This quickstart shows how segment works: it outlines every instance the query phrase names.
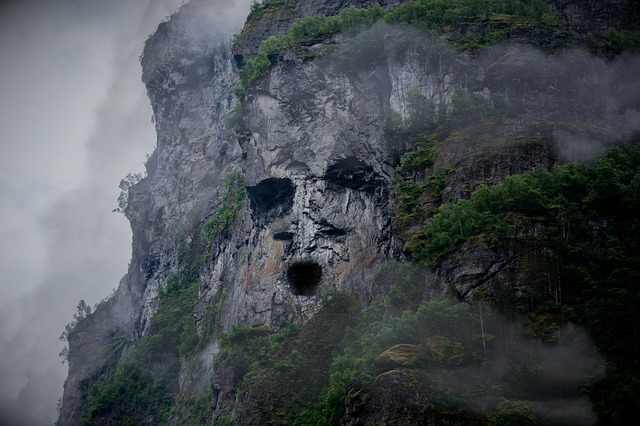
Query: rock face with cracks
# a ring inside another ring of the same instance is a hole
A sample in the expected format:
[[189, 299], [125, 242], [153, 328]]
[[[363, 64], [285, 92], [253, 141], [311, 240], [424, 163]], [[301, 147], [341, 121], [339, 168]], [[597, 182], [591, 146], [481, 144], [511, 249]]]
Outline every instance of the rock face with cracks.
[[[179, 245], [198, 242], [209, 219], [216, 218], [225, 193], [224, 178], [240, 172], [247, 195], [229, 227], [205, 246], [198, 275], [197, 299], [192, 314], [198, 332], [203, 334], [208, 310], [216, 304], [216, 326], [189, 365], [182, 359], [173, 423], [184, 421], [199, 391], [210, 389], [208, 425], [222, 416], [238, 417], [232, 369], [212, 363], [220, 337], [235, 325], [260, 326], [272, 332], [292, 323], [308, 322], [321, 307], [323, 295], [340, 292], [354, 297], [364, 307], [377, 295], [370, 280], [377, 266], [387, 260], [407, 260], [400, 239], [392, 228], [394, 167], [396, 162], [384, 128], [393, 110], [405, 119], [410, 116], [409, 94], [416, 91], [447, 111], [458, 87], [484, 97], [499, 93], [511, 101], [513, 117], [491, 118], [456, 131], [434, 150], [433, 164], [414, 179], [425, 179], [439, 168], [448, 168], [441, 195], [445, 201], [466, 198], [480, 183], [495, 183], [506, 176], [592, 154], [560, 149], [558, 141], [573, 134], [566, 123], [592, 116], [623, 130], [626, 124], [622, 106], [613, 107], [599, 92], [603, 77], [618, 81], [619, 90], [634, 84], [632, 77], [611, 71], [613, 66], [580, 51], [565, 60], [551, 58], [523, 44], [500, 45], [475, 56], [453, 52], [444, 40], [409, 31], [410, 41], [400, 52], [393, 41], [399, 30], [387, 28], [391, 36], [383, 37], [372, 60], [349, 62], [334, 54], [309, 61], [301, 51], [286, 50], [277, 57], [269, 70], [248, 89], [241, 109], [236, 109], [237, 65], [254, 55], [258, 44], [271, 33], [285, 31], [294, 19], [317, 13], [334, 14], [348, 6], [367, 6], [367, 1], [288, 1], [256, 22], [248, 22], [231, 51], [231, 36], [241, 28], [233, 1], [192, 0], [160, 27], [148, 40], [142, 58], [143, 78], [154, 110], [159, 143], [147, 163], [148, 176], [131, 188], [127, 215], [133, 231], [132, 264], [112, 299], [102, 304], [70, 333], [69, 370], [59, 424], [78, 424], [85, 413], [91, 385], [100, 382], [114, 364], [125, 357], [148, 332], [160, 290], [180, 265]], [[468, 246], [444, 259], [425, 282], [431, 293], [442, 293], [452, 284], [461, 299], [470, 299], [491, 279], [514, 279], [506, 271], [518, 262], [551, 259], [552, 255], [522, 248], [499, 254], [481, 245]], [[386, 396], [414, 392], [405, 364], [415, 348], [399, 347], [378, 359], [381, 372], [375, 387], [377, 404], [396, 404]], [[343, 424], [364, 424], [362, 418], [385, 420], [355, 400], [348, 410]], [[115, 338], [126, 342], [117, 360], [106, 355]], [[584, 71], [568, 85], [564, 80], [569, 68]], [[544, 61], [543, 73], [531, 73]], [[380, 2], [386, 8], [400, 1]], [[229, 124], [234, 113], [238, 124]], [[341, 44], [340, 35], [331, 42]]]

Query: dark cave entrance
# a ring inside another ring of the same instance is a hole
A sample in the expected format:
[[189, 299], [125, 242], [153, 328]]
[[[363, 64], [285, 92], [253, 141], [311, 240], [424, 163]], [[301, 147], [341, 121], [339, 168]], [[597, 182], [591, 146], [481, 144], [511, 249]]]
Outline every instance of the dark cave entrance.
[[290, 284], [292, 292], [296, 295], [303, 296], [311, 296], [315, 295], [321, 280], [322, 274], [322, 268], [318, 263], [311, 261], [306, 260], [302, 261], [296, 261], [289, 266], [287, 270], [287, 278]]

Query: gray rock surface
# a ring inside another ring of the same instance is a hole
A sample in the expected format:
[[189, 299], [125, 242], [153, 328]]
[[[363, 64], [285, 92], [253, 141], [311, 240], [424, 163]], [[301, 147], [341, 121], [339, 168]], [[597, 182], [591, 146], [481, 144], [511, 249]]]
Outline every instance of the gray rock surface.
[[386, 8], [399, 4], [403, 0], [339, 0], [335, 1], [317, 0], [300, 1], [296, 0], [268, 0], [274, 6], [266, 9], [258, 18], [248, 20], [242, 31], [234, 42], [233, 51], [238, 61], [255, 56], [261, 42], [269, 36], [287, 32], [292, 23], [297, 19], [317, 14], [323, 14], [328, 16], [335, 15], [342, 10], [349, 7], [367, 7], [374, 4], [378, 4]]
[[[434, 153], [434, 166], [415, 179], [423, 179], [439, 167], [450, 167], [442, 194], [444, 201], [465, 198], [481, 183], [494, 183], [508, 175], [590, 154], [565, 152], [559, 142], [570, 127], [559, 124], [591, 113], [625, 128], [624, 110], [601, 95], [603, 77], [616, 82], [621, 92], [634, 78], [615, 72], [615, 66], [581, 52], [556, 60], [520, 44], [498, 46], [477, 57], [452, 52], [443, 40], [409, 32], [411, 42], [398, 54], [397, 29], [388, 29], [372, 60], [347, 64], [333, 55], [306, 61], [299, 52], [286, 51], [264, 77], [248, 90], [239, 126], [233, 132], [225, 127], [225, 120], [235, 108], [236, 64], [239, 56], [251, 56], [265, 36], [286, 30], [294, 18], [319, 13], [334, 14], [344, 7], [372, 3], [367, 1], [284, 1], [281, 8], [246, 26], [231, 51], [231, 35], [239, 29], [232, 1], [192, 0], [149, 38], [142, 58], [143, 78], [154, 110], [158, 143], [147, 163], [148, 176], [131, 188], [127, 212], [133, 232], [132, 261], [115, 295], [75, 328], [70, 337], [69, 368], [59, 425], [79, 424], [89, 383], [99, 381], [109, 362], [102, 354], [114, 338], [125, 337], [128, 351], [149, 329], [149, 320], [157, 308], [159, 289], [178, 265], [176, 244], [180, 234], [189, 242], [200, 237], [199, 230], [219, 205], [225, 177], [237, 169], [243, 173], [248, 195], [230, 236], [215, 241], [206, 256], [200, 278], [199, 299], [194, 308], [194, 320], [201, 331], [208, 306], [216, 299], [220, 306], [218, 326], [205, 348], [196, 357], [195, 373], [181, 376], [178, 413], [186, 413], [198, 389], [212, 387], [213, 419], [232, 415], [238, 398], [233, 387], [233, 371], [211, 363], [219, 347], [218, 336], [235, 324], [260, 325], [273, 332], [290, 323], [307, 321], [320, 309], [322, 296], [337, 291], [353, 295], [366, 306], [376, 294], [370, 279], [377, 266], [385, 260], [405, 260], [402, 243], [392, 228], [394, 163], [387, 146], [384, 127], [392, 109], [407, 117], [407, 94], [415, 89], [445, 109], [449, 108], [456, 87], [462, 86], [476, 94], [504, 93], [513, 103], [518, 118], [493, 119], [454, 134]], [[496, 253], [483, 244], [469, 245], [444, 259], [431, 277], [437, 294], [453, 285], [462, 299], [471, 299], [493, 280], [513, 283], [507, 269], [523, 262], [543, 264], [553, 257], [534, 248], [515, 248], [511, 253]], [[375, 385], [381, 405], [395, 386], [411, 377], [393, 369]]]

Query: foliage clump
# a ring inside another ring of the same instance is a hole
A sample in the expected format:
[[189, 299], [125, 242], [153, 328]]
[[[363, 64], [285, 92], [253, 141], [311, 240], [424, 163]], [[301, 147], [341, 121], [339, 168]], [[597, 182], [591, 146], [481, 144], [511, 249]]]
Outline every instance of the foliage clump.
[[[59, 337], [59, 341], [67, 341], [70, 333], [72, 333], [75, 328], [79, 322], [83, 320], [92, 313], [91, 306], [86, 303], [82, 298], [78, 304], [76, 313], [74, 313], [72, 321], [66, 325], [64, 330]], [[63, 364], [67, 362], [68, 360], [69, 351], [68, 346], [64, 346], [58, 356], [60, 357]]]
[[255, 57], [245, 62], [239, 72], [241, 83], [240, 87], [235, 91], [241, 98], [247, 87], [258, 79], [272, 65], [270, 57], [285, 48], [302, 43], [308, 43], [314, 41], [321, 41], [326, 37], [346, 29], [351, 29], [366, 25], [370, 25], [383, 16], [384, 10], [377, 4], [366, 9], [352, 7], [342, 10], [337, 16], [314, 15], [296, 20], [291, 26], [288, 33], [270, 36], [262, 42]]
[[[447, 165], [435, 165], [433, 158], [442, 142], [455, 132], [480, 120], [508, 115], [509, 105], [503, 94], [497, 92], [484, 95], [471, 92], [464, 87], [455, 86], [450, 104], [437, 103], [415, 89], [408, 91], [403, 102], [406, 106], [405, 117], [395, 111], [391, 111], [385, 129], [387, 146], [393, 158], [399, 163], [396, 169], [394, 184], [396, 192], [394, 219], [394, 228], [403, 238], [418, 231], [433, 214], [435, 209], [441, 202], [446, 179], [453, 167]], [[431, 207], [425, 208], [425, 200], [431, 200]]]
[[128, 205], [129, 191], [130, 188], [146, 177], [146, 173], [128, 173], [125, 178], [121, 180], [119, 185], [120, 191], [118, 198], [118, 207], [112, 210], [112, 212], [117, 213], [122, 213], [124, 214]]
[[213, 216], [207, 219], [204, 224], [204, 234], [207, 245], [209, 245], [217, 238], [226, 238], [230, 236], [237, 218], [243, 208], [246, 195], [246, 189], [243, 183], [243, 175], [239, 170], [235, 170], [224, 179], [222, 198]]
[[247, 20], [248, 23], [256, 21], [260, 19], [267, 13], [272, 12], [282, 6], [285, 2], [285, 0], [253, 0], [250, 6], [250, 11]]
[[[538, 232], [537, 238], [545, 242], [562, 245], [569, 238], [591, 238], [588, 223], [600, 223], [613, 220], [634, 220], [627, 214], [638, 204], [636, 188], [640, 173], [636, 161], [640, 159], [637, 146], [623, 150], [618, 148], [612, 149], [606, 157], [593, 163], [582, 164], [576, 163], [555, 167], [551, 170], [540, 169], [515, 176], [509, 176], [495, 186], [482, 185], [466, 200], [443, 204], [422, 231], [414, 235], [408, 247], [416, 261], [432, 264], [471, 237], [483, 235], [489, 240], [502, 241], [515, 235], [513, 231], [519, 225], [513, 219], [525, 217], [530, 224], [538, 223], [544, 226], [544, 232]], [[611, 236], [616, 241], [620, 238]]]
[[640, 31], [634, 31], [628, 30], [618, 31], [610, 29], [604, 32], [604, 37], [610, 41], [619, 51], [636, 50], [640, 47]]

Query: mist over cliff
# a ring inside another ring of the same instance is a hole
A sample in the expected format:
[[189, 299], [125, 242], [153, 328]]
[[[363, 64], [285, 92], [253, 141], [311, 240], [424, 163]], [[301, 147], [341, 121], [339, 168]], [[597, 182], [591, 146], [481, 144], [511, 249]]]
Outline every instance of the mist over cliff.
[[132, 260], [115, 293], [91, 313], [81, 312], [68, 331], [70, 365], [58, 424], [435, 424], [446, 422], [469, 424], [579, 424], [612, 423], [631, 414], [623, 407], [630, 396], [608, 391], [632, 384], [638, 375], [634, 341], [620, 343], [639, 328], [633, 283], [637, 277], [638, 133], [640, 126], [640, 63], [636, 5], [620, 0], [597, 6], [595, 2], [387, 1], [266, 1], [242, 6], [230, 1], [192, 0], [150, 35], [141, 58], [142, 76], [153, 110], [158, 144], [146, 162], [147, 176], [129, 188], [125, 212], [133, 231]]
[[54, 2], [24, 0], [0, 3], [1, 38], [0, 45], [2, 88], [0, 138], [3, 148], [0, 197], [2, 205], [1, 245], [0, 352], [0, 423], [15, 425], [51, 425], [57, 416], [56, 403], [61, 396], [67, 369], [58, 356], [63, 346], [58, 339], [80, 299], [92, 304], [105, 297], [125, 271], [130, 254], [130, 228], [123, 218], [110, 212], [116, 204], [119, 180], [129, 171], [142, 169], [145, 155], [153, 148], [154, 138], [149, 101], [140, 82], [139, 56], [145, 40], [161, 20], [177, 9], [179, 1], [132, 2], [116, 0], [112, 1]]

